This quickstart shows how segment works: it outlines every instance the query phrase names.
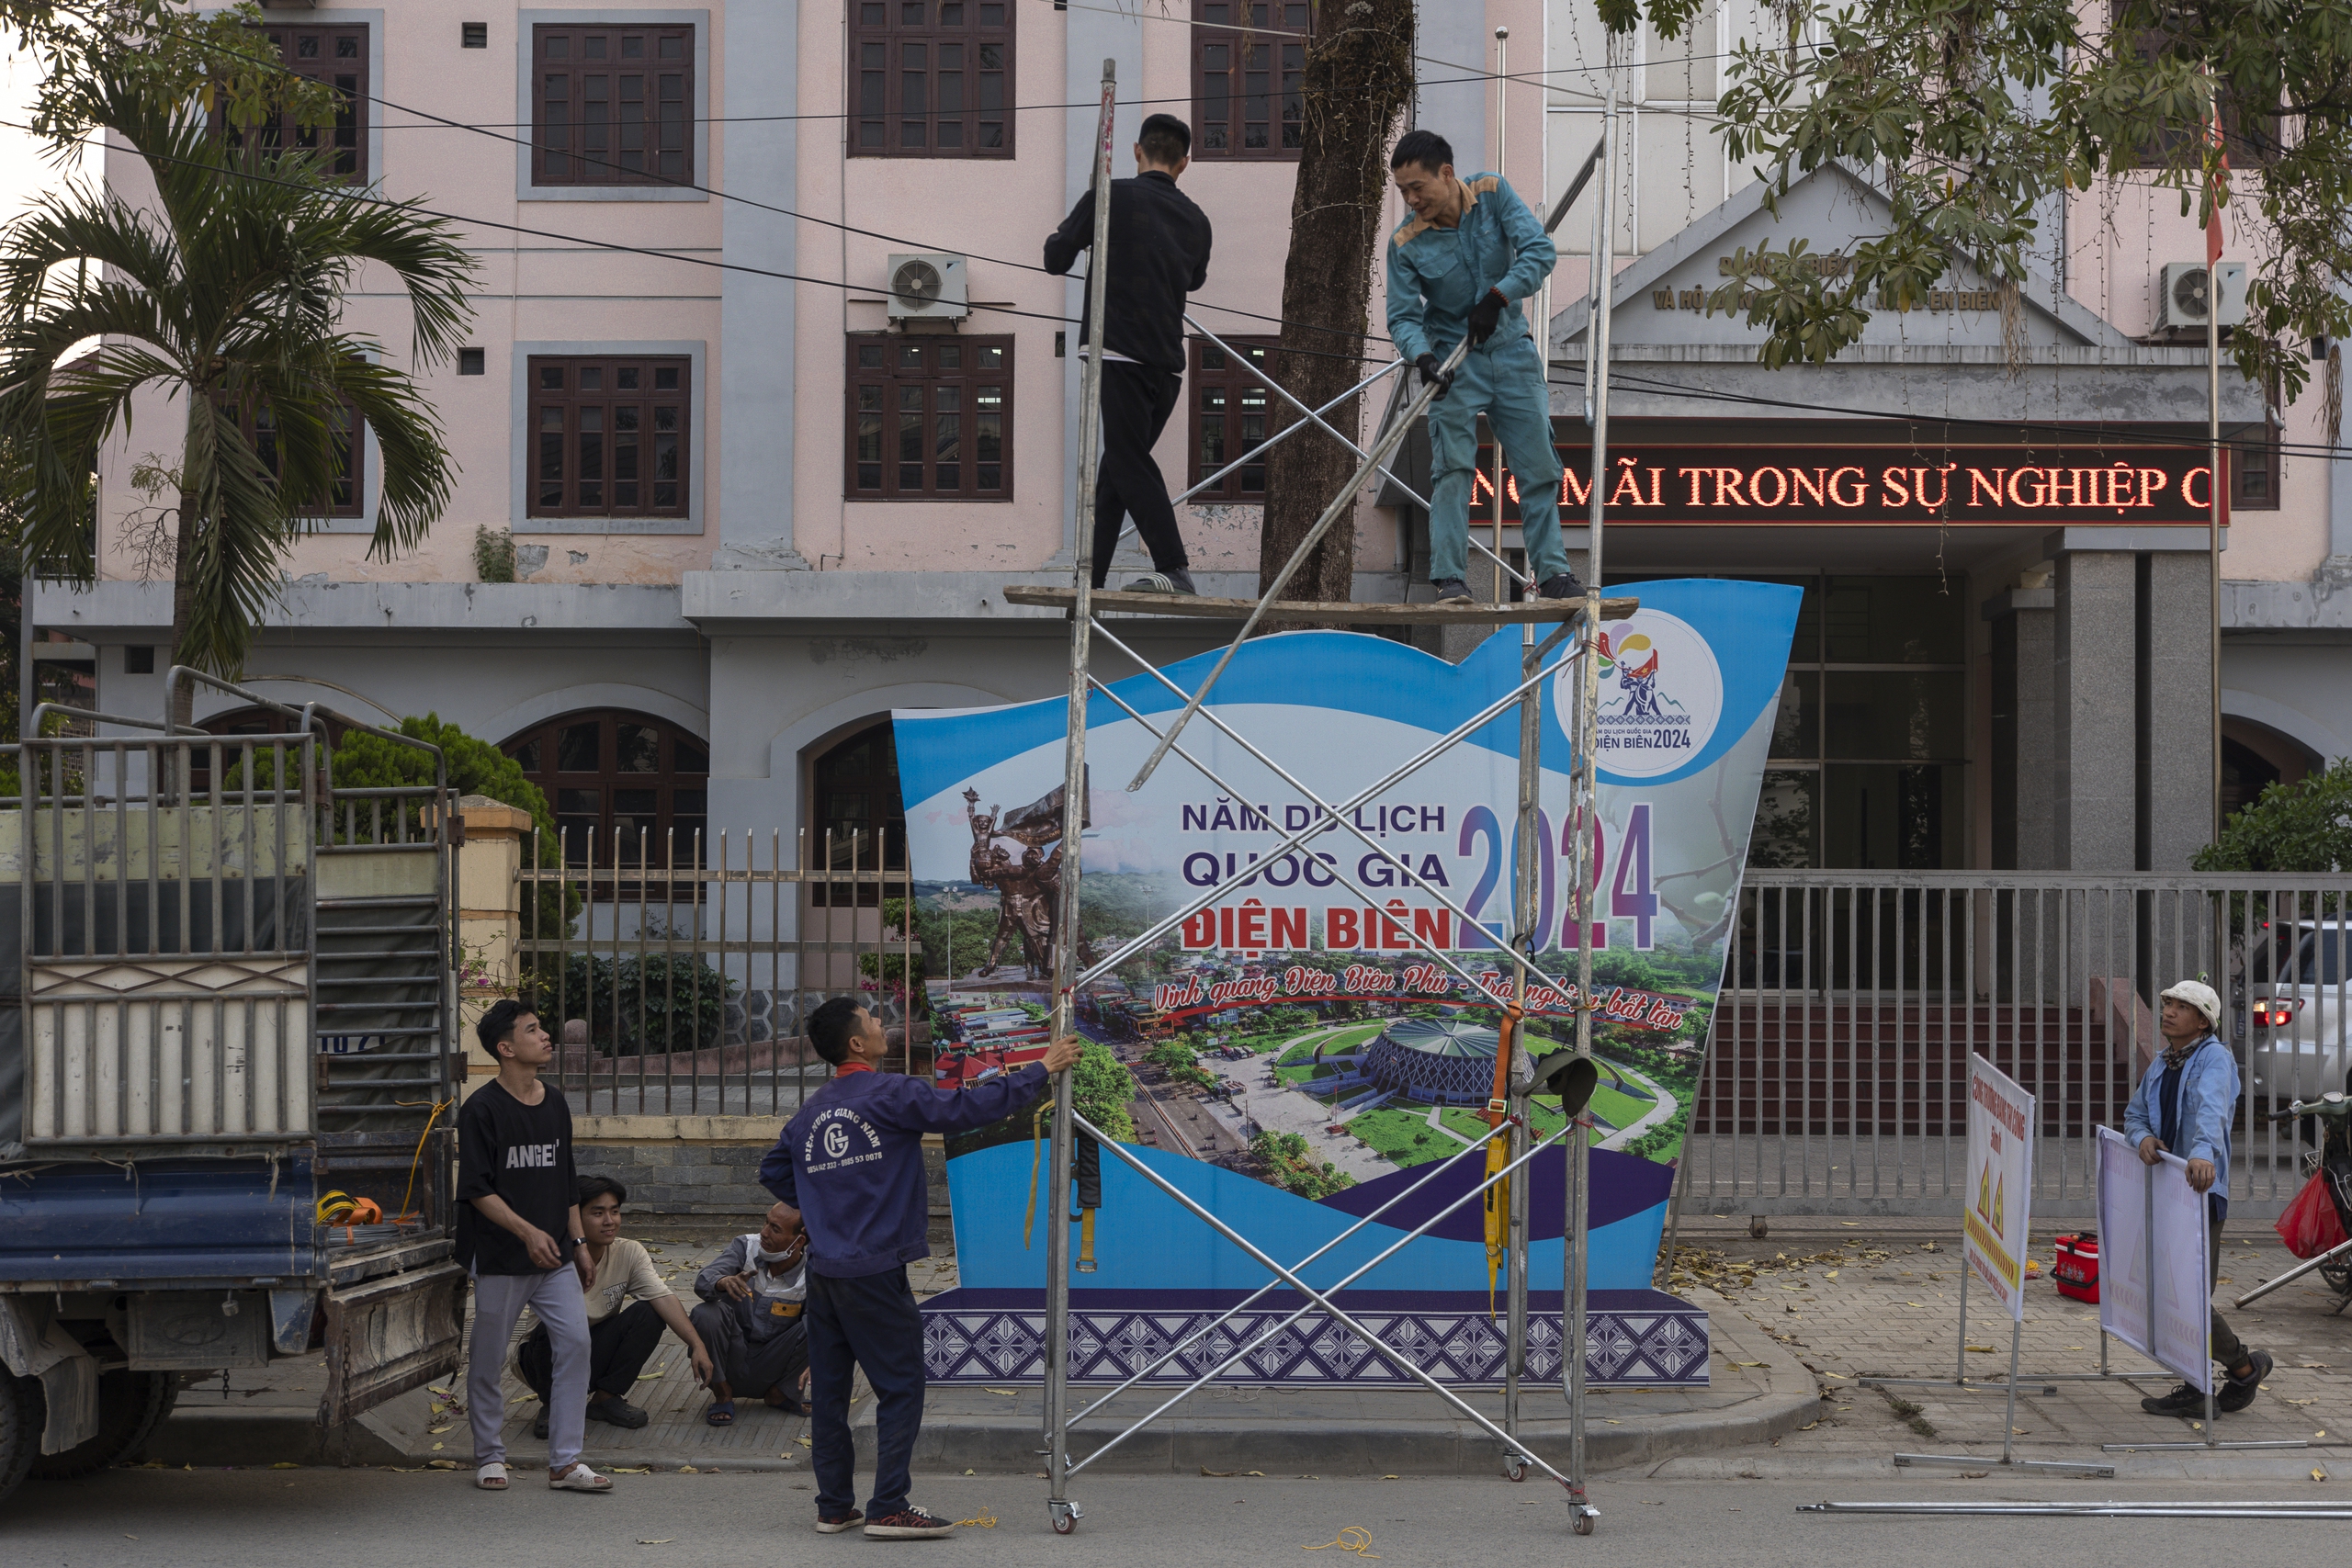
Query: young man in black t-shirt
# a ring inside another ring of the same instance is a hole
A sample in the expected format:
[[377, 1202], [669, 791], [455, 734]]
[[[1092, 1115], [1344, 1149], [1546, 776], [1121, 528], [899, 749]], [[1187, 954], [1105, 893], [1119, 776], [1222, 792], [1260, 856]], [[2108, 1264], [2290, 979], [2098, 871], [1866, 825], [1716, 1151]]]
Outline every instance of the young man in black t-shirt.
[[498, 1066], [498, 1077], [469, 1096], [458, 1111], [458, 1261], [471, 1268], [476, 1291], [467, 1393], [480, 1488], [497, 1492], [509, 1486], [504, 1457], [503, 1371], [514, 1325], [526, 1305], [548, 1329], [552, 1349], [548, 1484], [552, 1490], [610, 1491], [613, 1483], [581, 1461], [591, 1346], [583, 1293], [594, 1274], [582, 1239], [568, 1103], [539, 1080], [540, 1068], [554, 1056], [554, 1044], [534, 1012], [511, 999], [493, 1004], [476, 1024], [480, 1044]]

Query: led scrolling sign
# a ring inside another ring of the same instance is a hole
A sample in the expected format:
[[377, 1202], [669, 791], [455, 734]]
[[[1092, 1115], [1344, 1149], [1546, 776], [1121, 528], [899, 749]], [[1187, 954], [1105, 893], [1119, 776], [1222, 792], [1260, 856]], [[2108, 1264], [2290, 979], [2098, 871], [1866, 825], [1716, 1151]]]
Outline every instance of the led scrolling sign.
[[[1888, 446], [1646, 445], [1615, 446], [1606, 493], [1605, 521], [1611, 525], [2049, 525], [2054, 524], [2207, 525], [2211, 470], [2202, 448], [2109, 442], [2093, 446]], [[1562, 445], [1560, 503], [1564, 521], [1572, 526], [1589, 512], [1590, 493], [1587, 451]], [[1492, 513], [1493, 451], [1488, 445], [1480, 448], [1471, 512], [1474, 523]], [[1518, 482], [1506, 472], [1504, 516], [1517, 518]]]

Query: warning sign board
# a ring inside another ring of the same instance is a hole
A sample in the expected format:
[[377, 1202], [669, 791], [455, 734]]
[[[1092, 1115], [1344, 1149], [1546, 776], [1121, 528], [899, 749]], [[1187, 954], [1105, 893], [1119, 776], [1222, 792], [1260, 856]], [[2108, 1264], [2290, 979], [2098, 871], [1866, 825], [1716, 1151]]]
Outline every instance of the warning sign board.
[[2035, 1099], [1978, 1055], [1969, 1058], [1967, 1139], [1968, 1183], [1964, 1192], [1964, 1251], [1967, 1264], [2016, 1320], [2022, 1320], [2024, 1271], [2030, 1216]]
[[2128, 1140], [2105, 1126], [2098, 1129], [2098, 1204], [2101, 1277], [2100, 1319], [2104, 1330], [2174, 1371], [2201, 1392], [2211, 1392], [2212, 1367], [2210, 1351], [2211, 1283], [2209, 1258], [2209, 1202], [2187, 1180], [2187, 1161], [2168, 1152], [2148, 1166]]

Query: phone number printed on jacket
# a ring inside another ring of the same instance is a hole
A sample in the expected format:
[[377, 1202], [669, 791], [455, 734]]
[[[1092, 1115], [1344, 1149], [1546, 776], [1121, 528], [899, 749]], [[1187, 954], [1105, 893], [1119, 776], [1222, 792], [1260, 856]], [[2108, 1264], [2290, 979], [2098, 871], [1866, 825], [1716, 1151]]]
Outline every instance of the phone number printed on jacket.
[[[879, 1133], [854, 1111], [844, 1108], [832, 1108], [820, 1112], [812, 1124], [800, 1154], [803, 1171], [812, 1174], [883, 1158]], [[856, 1140], [862, 1136], [865, 1145], [861, 1150]]]

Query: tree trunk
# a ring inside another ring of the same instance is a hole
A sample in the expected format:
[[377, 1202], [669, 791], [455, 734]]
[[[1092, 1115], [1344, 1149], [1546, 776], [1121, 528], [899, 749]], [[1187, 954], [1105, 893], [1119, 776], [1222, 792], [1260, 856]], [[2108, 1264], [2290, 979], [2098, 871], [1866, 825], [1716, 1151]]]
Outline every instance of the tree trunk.
[[[1303, 80], [1304, 144], [1297, 174], [1281, 312], [1285, 323], [1270, 370], [1281, 385], [1310, 408], [1319, 407], [1357, 382], [1373, 347], [1365, 339], [1374, 262], [1381, 241], [1387, 152], [1413, 92], [1414, 0], [1324, 0]], [[1263, 592], [1353, 472], [1360, 459], [1331, 437], [1311, 430], [1292, 437], [1268, 453], [1260, 584]], [[1284, 597], [1322, 602], [1349, 601], [1355, 558], [1355, 524], [1351, 513], [1337, 520], [1284, 590]], [[1363, 400], [1359, 395], [1322, 416], [1338, 431], [1357, 434]], [[1272, 427], [1277, 433], [1301, 417], [1277, 399]]]
[[[194, 590], [190, 579], [194, 559], [198, 495], [185, 487], [179, 493], [174, 551], [175, 571], [172, 596], [172, 614], [167, 668], [187, 661], [182, 650], [187, 631]], [[194, 685], [182, 681], [169, 694], [171, 720], [177, 728], [189, 728], [192, 722]]]

